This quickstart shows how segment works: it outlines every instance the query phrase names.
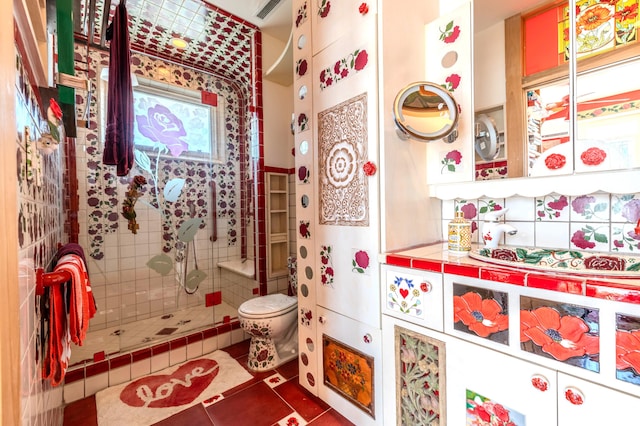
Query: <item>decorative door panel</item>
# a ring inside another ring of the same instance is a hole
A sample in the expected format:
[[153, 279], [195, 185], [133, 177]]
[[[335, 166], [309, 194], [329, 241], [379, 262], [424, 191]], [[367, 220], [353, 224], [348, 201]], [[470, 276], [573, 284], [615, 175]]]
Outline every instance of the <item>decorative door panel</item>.
[[[474, 114], [472, 100], [473, 85], [471, 56], [467, 53], [471, 51], [472, 24], [470, 2], [450, 13], [440, 17], [426, 26], [426, 80], [444, 86], [452, 95], [458, 104], [460, 112], [458, 123], [458, 137], [454, 142], [434, 141], [427, 145], [427, 184], [472, 181], [475, 173], [474, 169], [475, 153], [473, 143], [474, 138], [473, 125]], [[455, 58], [454, 62], [444, 59]]]
[[446, 410], [446, 352], [448, 348], [445, 341], [451, 337], [387, 315], [383, 315], [382, 328], [385, 339], [383, 347], [383, 364], [384, 400], [388, 402], [384, 406], [384, 425], [447, 425]]
[[558, 373], [558, 426], [589, 425], [633, 425], [638, 424], [638, 408], [640, 400], [636, 397], [562, 373]]
[[311, 14], [313, 30], [313, 54], [316, 54], [347, 34], [349, 32], [366, 32], [371, 25], [375, 23], [377, 2], [364, 2], [360, 0], [310, 0], [311, 6]]
[[318, 306], [318, 333], [315, 346], [319, 369], [317, 380], [319, 397], [357, 425], [368, 425], [383, 424], [382, 381], [382, 334], [380, 330]]
[[443, 332], [442, 275], [438, 273], [428, 272], [383, 265], [382, 281], [382, 309], [383, 313], [433, 329]]
[[313, 99], [315, 146], [316, 223], [314, 241], [316, 245], [316, 266], [314, 271], [318, 304], [373, 326], [379, 328], [379, 273], [377, 259], [379, 243], [379, 189], [376, 167], [379, 156], [378, 150], [377, 119], [375, 25], [360, 33], [351, 33], [331, 45], [313, 58]]
[[[515, 426], [540, 426], [555, 425], [557, 404], [556, 395], [556, 372], [552, 370], [470, 343], [452, 338], [446, 342], [446, 372], [447, 424], [456, 425], [499, 424], [509, 424]], [[576, 422], [570, 424], [609, 424], [607, 423], [584, 423]]]

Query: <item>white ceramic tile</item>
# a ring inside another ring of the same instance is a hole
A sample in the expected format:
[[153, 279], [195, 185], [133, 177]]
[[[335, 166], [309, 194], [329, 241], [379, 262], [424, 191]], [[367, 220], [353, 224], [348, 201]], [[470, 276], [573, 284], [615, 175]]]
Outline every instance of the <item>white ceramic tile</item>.
[[513, 196], [505, 200], [505, 207], [509, 209], [505, 216], [506, 220], [515, 221], [533, 221], [536, 219], [535, 214], [535, 199], [528, 197]]
[[541, 221], [568, 221], [570, 208], [569, 203], [569, 197], [562, 195], [552, 194], [547, 196], [535, 199], [536, 211], [536, 220]]
[[112, 369], [109, 370], [109, 386], [112, 386], [127, 382], [131, 380], [131, 365], [124, 366]]
[[231, 339], [231, 334], [230, 332], [226, 332], [219, 335], [218, 336], [218, 347], [221, 349], [225, 348], [231, 345], [232, 344]]
[[212, 352], [216, 350], [220, 347], [218, 343], [218, 337], [220, 336], [212, 336], [214, 337], [205, 338], [202, 342], [202, 352], [203, 354], [207, 354]]
[[186, 345], [178, 348], [172, 349], [170, 350], [169, 355], [170, 365], [175, 365], [183, 362], [187, 360], [187, 347]]
[[64, 385], [63, 394], [63, 398], [65, 403], [67, 404], [85, 397], [84, 380], [79, 380], [72, 383]]
[[107, 388], [109, 385], [109, 379], [108, 372], [104, 372], [87, 378], [85, 380], [85, 395], [87, 396], [92, 395], [102, 390]]
[[141, 360], [131, 363], [131, 380], [147, 375], [151, 373], [151, 361], [150, 357], [145, 359]]
[[285, 382], [286, 381], [283, 376], [278, 373], [276, 373], [263, 379], [264, 383], [268, 385], [271, 389]]
[[576, 222], [571, 222], [571, 248], [582, 250], [605, 251], [609, 251], [609, 244], [610, 228], [608, 223]]
[[294, 411], [294, 412], [288, 415], [282, 419], [276, 424], [279, 426], [289, 426], [291, 425], [304, 426], [308, 424], [301, 415]]
[[535, 247], [556, 248], [569, 248], [569, 223], [563, 222], [537, 222], [535, 225]]
[[455, 200], [443, 200], [441, 205], [442, 207], [442, 218], [447, 221], [453, 219], [455, 214], [455, 208], [456, 204]]
[[151, 360], [151, 372], [156, 372], [168, 367], [169, 367], [170, 363], [169, 355], [169, 351], [158, 354], [152, 355]]
[[571, 211], [570, 217], [572, 222], [584, 222], [588, 221], [597, 222], [609, 221], [610, 205], [609, 194], [593, 194], [575, 197], [571, 197], [571, 203], [570, 201]]
[[240, 329], [236, 329], [231, 331], [231, 343], [234, 344], [241, 342], [247, 339], [247, 338], [243, 329], [241, 327]]
[[186, 348], [187, 350], [187, 359], [192, 359], [197, 358], [203, 355], [203, 342], [204, 341], [200, 340], [199, 341], [187, 344]]
[[522, 246], [531, 247], [535, 245], [535, 222], [506, 222], [517, 228], [517, 233], [514, 235], [505, 235], [505, 244], [513, 246]]

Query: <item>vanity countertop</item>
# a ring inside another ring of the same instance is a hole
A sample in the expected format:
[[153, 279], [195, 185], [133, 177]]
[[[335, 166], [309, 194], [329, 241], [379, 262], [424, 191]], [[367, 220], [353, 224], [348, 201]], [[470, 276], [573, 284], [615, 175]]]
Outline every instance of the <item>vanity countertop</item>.
[[[491, 281], [574, 294], [603, 299], [640, 304], [640, 278], [622, 278], [607, 276], [606, 271], [601, 275], [582, 275], [570, 272], [566, 273], [532, 270], [524, 268], [498, 265], [482, 261], [466, 256], [454, 255], [448, 252], [446, 243], [441, 242], [383, 254], [380, 258], [380, 262], [384, 264], [414, 269], [483, 279]], [[478, 249], [479, 245], [474, 245], [471, 249]]]

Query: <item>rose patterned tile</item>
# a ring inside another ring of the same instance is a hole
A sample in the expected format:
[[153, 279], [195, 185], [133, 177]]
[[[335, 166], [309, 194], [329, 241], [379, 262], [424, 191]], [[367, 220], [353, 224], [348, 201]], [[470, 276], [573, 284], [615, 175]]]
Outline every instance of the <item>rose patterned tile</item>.
[[592, 194], [575, 197], [571, 197], [571, 210], [570, 217], [571, 221], [584, 221], [603, 222], [609, 220], [610, 200], [608, 194]]
[[610, 238], [611, 244], [611, 252], [636, 253], [640, 251], [640, 234], [636, 233], [635, 229], [637, 225], [633, 224], [611, 223], [611, 234]]
[[536, 220], [541, 221], [564, 221], [569, 220], [569, 197], [557, 194], [552, 194], [544, 197], [535, 199], [536, 211]]
[[570, 240], [572, 248], [576, 248], [582, 250], [591, 250], [608, 252], [610, 247], [609, 240], [610, 230], [609, 223], [571, 222], [571, 236]]
[[635, 225], [640, 219], [640, 194], [611, 194], [611, 210], [610, 217], [612, 222], [628, 222]]

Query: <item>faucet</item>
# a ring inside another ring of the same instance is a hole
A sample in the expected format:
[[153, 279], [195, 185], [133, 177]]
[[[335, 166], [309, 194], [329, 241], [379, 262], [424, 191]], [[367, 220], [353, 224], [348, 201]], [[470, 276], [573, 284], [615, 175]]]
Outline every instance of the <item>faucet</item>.
[[506, 213], [509, 209], [505, 208], [501, 210], [495, 210], [484, 215], [484, 222], [482, 226], [482, 235], [486, 248], [497, 248], [500, 240], [505, 232], [510, 235], [514, 235], [517, 233], [517, 229], [511, 225], [499, 222], [498, 218]]

